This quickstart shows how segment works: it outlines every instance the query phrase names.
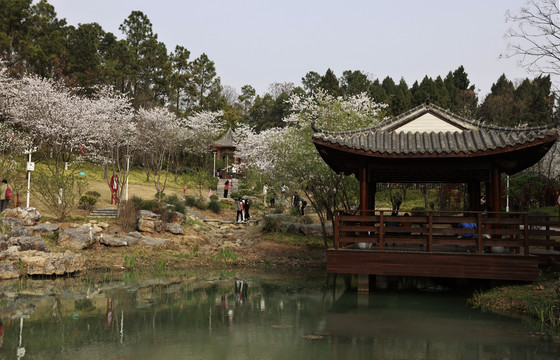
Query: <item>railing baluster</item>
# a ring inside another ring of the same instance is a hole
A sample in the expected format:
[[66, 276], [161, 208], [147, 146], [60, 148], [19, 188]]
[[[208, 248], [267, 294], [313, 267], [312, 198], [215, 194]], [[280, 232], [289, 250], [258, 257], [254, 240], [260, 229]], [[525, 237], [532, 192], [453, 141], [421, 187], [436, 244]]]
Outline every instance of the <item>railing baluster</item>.
[[339, 249], [339, 235], [340, 237], [339, 230], [339, 222], [341, 218], [340, 214], [338, 212], [335, 216], [335, 220], [334, 225], [335, 223], [334, 236], [334, 247], [335, 249]]
[[379, 248], [382, 252], [383, 249], [384, 233], [384, 215], [383, 210], [380, 211], [379, 226]]
[[529, 255], [529, 248], [528, 229], [529, 225], [528, 224], [528, 213], [527, 213], [523, 215], [524, 221], [524, 233], [523, 231], [524, 239], [524, 255], [527, 256]]
[[428, 230], [428, 244], [427, 248], [428, 252], [432, 252], [433, 242], [433, 214], [430, 210], [429, 214], [428, 221], [429, 232]]
[[477, 245], [478, 249], [477, 249], [479, 254], [483, 252], [483, 246], [482, 242], [483, 242], [482, 230], [483, 225], [482, 224], [482, 215], [479, 211], [477, 214]]

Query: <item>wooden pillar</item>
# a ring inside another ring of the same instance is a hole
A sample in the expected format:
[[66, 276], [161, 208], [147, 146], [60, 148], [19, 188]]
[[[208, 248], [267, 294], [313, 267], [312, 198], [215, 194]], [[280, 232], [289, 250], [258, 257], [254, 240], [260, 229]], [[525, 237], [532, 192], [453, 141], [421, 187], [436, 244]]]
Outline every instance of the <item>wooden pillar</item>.
[[374, 181], [369, 181], [368, 184], [368, 196], [369, 194], [368, 208], [371, 210], [375, 210], [375, 206], [376, 188], [376, 182]]
[[501, 175], [499, 169], [493, 168], [491, 171], [491, 190], [492, 202], [492, 206], [491, 210], [497, 212], [501, 212]]
[[368, 181], [367, 170], [366, 166], [365, 166], [360, 169], [359, 179], [360, 185], [360, 205], [361, 215], [367, 215], [368, 205]]
[[469, 209], [467, 210], [474, 211], [479, 211], [481, 210], [480, 206], [481, 190], [480, 182], [472, 182], [467, 184], [468, 197], [469, 205]]

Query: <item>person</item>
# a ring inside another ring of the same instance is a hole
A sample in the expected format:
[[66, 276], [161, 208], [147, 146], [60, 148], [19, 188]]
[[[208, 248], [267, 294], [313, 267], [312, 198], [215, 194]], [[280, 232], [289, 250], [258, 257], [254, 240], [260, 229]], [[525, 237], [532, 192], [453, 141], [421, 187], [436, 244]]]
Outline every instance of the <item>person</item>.
[[185, 182], [183, 185], [184, 199], [187, 199], [187, 185]]
[[283, 200], [285, 195], [285, 194], [287, 190], [287, 188], [285, 184], [282, 184], [281, 189], [281, 194]]
[[268, 190], [268, 186], [266, 182], [265, 183], [263, 187], [263, 203], [266, 207], [266, 201]]
[[275, 193], [276, 192], [272, 191], [270, 201], [270, 207], [274, 207], [275, 205]]
[[304, 210], [307, 204], [307, 201], [303, 198], [301, 198], [301, 213], [302, 217], [304, 214]]
[[229, 185], [229, 180], [226, 180], [225, 185], [224, 183], [224, 188], [223, 197], [226, 198], [228, 197]]
[[242, 208], [242, 202], [240, 198], [236, 200], [236, 222], [238, 223], [243, 221]]
[[486, 198], [485, 196], [481, 196], [480, 201], [480, 210], [484, 212], [485, 210], [486, 212]]
[[244, 199], [244, 220], [247, 221], [250, 219], [249, 211], [250, 207], [250, 200], [248, 199]]
[[293, 201], [293, 205], [295, 208], [299, 208], [300, 202], [300, 198], [297, 192], [295, 194], [294, 192]]
[[3, 179], [1, 184], [0, 187], [0, 211], [4, 211], [7, 207], [9, 200], [7, 196], [7, 192], [9, 187], [6, 179]]

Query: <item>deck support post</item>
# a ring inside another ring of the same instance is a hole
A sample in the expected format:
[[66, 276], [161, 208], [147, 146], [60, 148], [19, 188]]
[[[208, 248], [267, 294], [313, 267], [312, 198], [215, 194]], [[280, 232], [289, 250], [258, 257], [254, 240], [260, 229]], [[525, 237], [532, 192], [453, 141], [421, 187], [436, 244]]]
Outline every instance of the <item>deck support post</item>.
[[369, 278], [370, 278], [369, 274], [358, 274], [357, 277], [357, 291], [360, 292], [369, 292]]

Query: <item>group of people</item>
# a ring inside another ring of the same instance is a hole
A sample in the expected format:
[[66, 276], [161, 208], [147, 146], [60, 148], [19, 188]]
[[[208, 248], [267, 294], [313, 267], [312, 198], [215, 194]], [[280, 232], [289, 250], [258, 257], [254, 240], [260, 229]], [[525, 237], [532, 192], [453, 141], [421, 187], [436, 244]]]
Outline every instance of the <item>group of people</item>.
[[305, 211], [305, 208], [307, 204], [307, 202], [305, 199], [305, 198], [299, 196], [297, 192], [295, 192], [293, 198], [293, 206], [299, 210], [297, 211], [301, 214], [299, 215], [304, 215]]
[[249, 210], [250, 210], [250, 199], [240, 198], [236, 200], [236, 211], [237, 209], [236, 222], [238, 223], [242, 222], [243, 223], [247, 222], [250, 218]]
[[9, 187], [6, 179], [5, 179], [1, 181], [0, 190], [0, 211], [4, 211], [7, 207], [10, 199], [11, 197], [11, 191], [10, 187]]

